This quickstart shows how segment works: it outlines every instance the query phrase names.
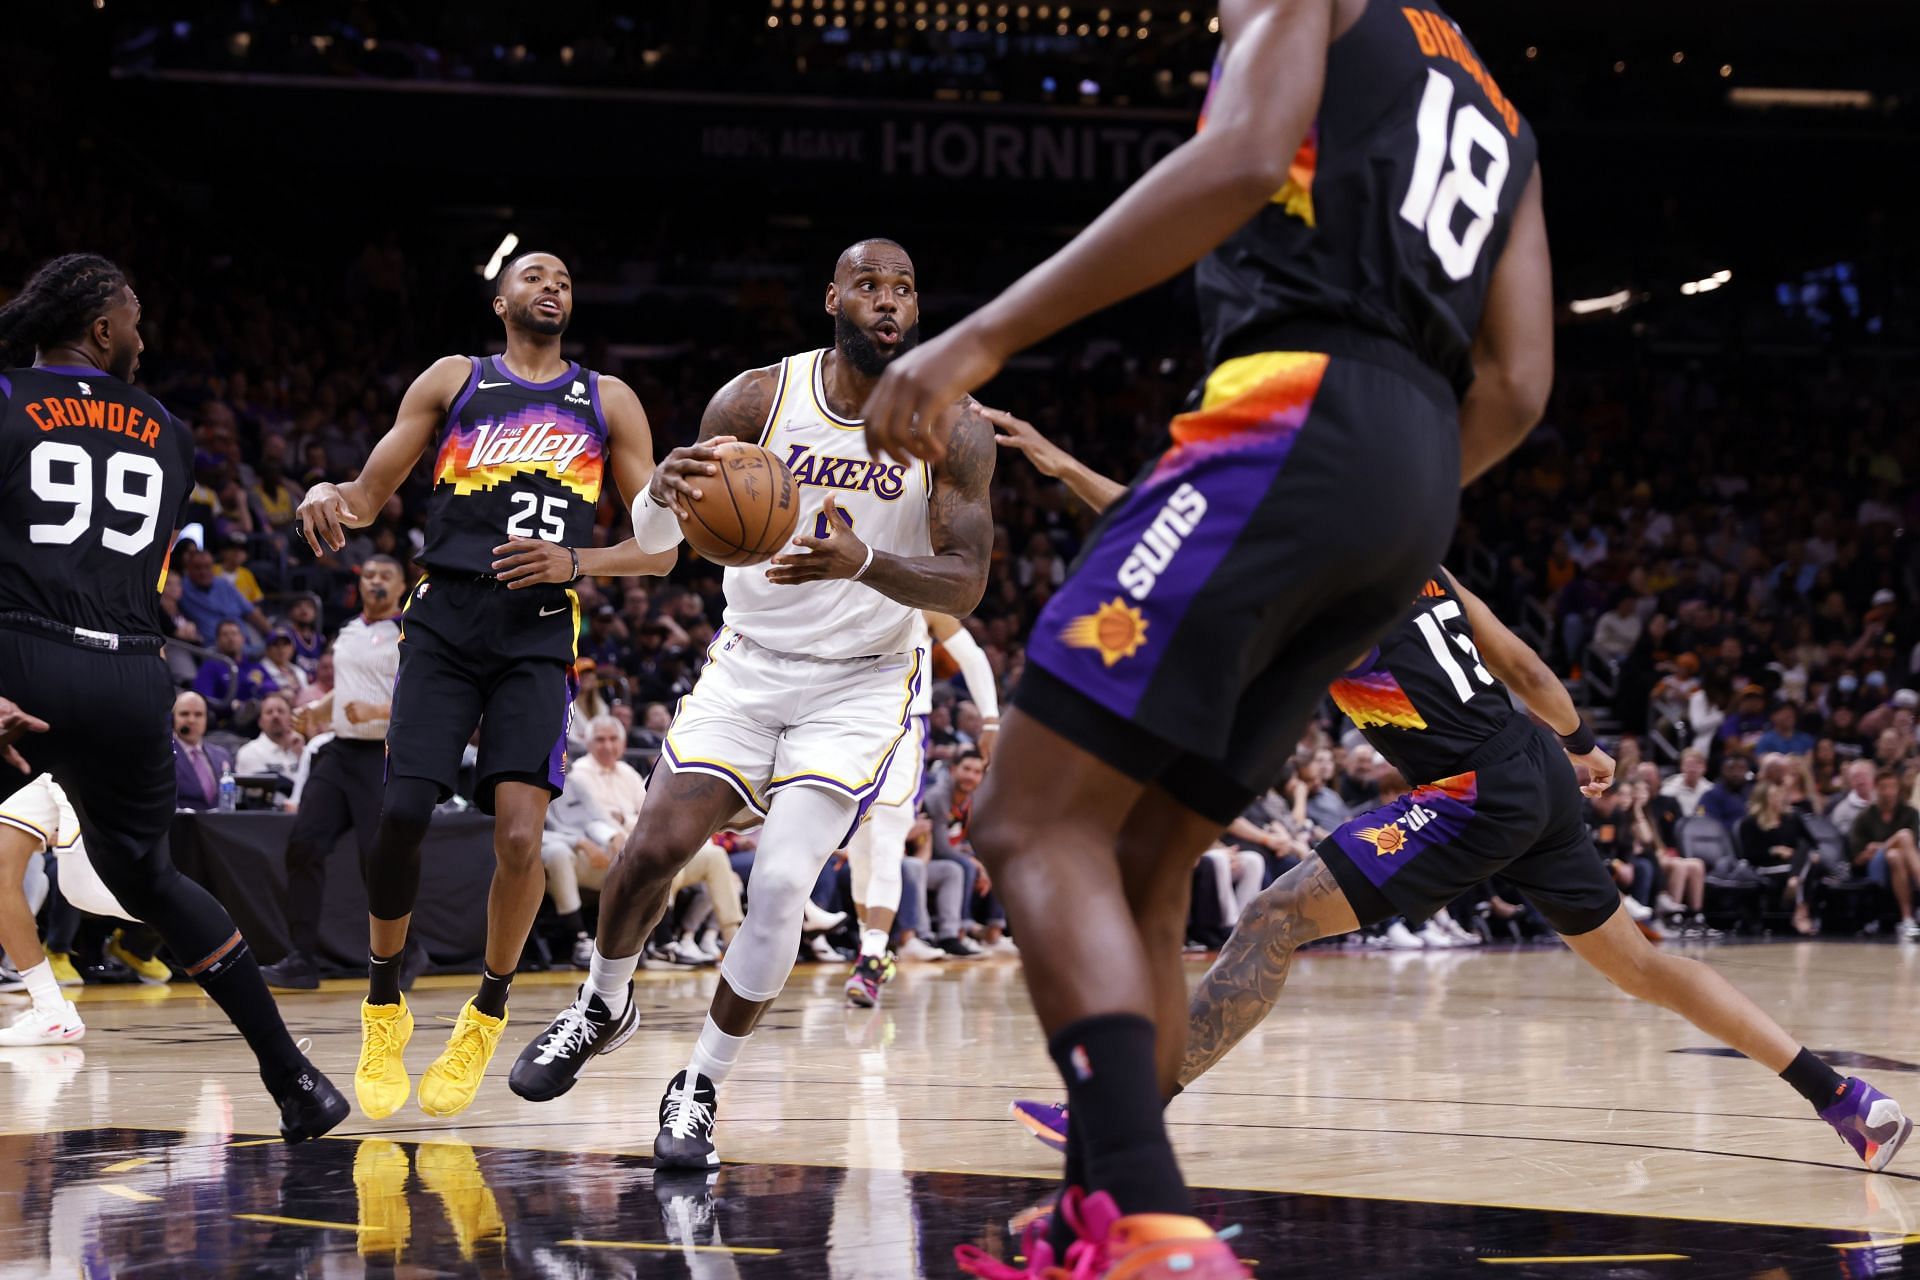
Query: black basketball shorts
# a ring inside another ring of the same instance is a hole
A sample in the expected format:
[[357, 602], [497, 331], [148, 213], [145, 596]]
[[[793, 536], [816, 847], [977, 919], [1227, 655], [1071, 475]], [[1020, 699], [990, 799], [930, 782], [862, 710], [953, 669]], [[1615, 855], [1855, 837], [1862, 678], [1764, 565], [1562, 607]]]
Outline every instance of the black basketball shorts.
[[464, 749], [479, 728], [476, 805], [492, 814], [494, 789], [500, 781], [518, 781], [562, 792], [567, 768], [567, 732], [577, 685], [573, 670], [579, 626], [579, 602], [574, 591], [553, 584], [513, 591], [489, 578], [434, 571], [417, 583], [402, 614], [399, 662], [387, 741], [387, 777], [415, 777], [435, 782], [443, 800], [455, 790]]
[[1459, 462], [1457, 406], [1442, 382], [1369, 361], [1308, 351], [1276, 351], [1225, 360], [1208, 376], [1200, 407], [1173, 420], [1173, 444], [1108, 512], [1069, 577], [1036, 622], [1015, 704], [1078, 746], [1138, 780], [1159, 783], [1184, 805], [1225, 825], [1276, 779], [1327, 686], [1394, 623], [1446, 550], [1458, 512]]
[[1516, 754], [1475, 771], [1428, 783], [1389, 803], [1351, 819], [1320, 844], [1316, 851], [1336, 878], [1362, 926], [1400, 914], [1418, 924], [1479, 883], [1499, 874], [1514, 883], [1560, 934], [1574, 937], [1602, 926], [1620, 906], [1620, 893], [1594, 847], [1584, 816], [1576, 777], [1561, 747], [1537, 727], [1532, 728]]

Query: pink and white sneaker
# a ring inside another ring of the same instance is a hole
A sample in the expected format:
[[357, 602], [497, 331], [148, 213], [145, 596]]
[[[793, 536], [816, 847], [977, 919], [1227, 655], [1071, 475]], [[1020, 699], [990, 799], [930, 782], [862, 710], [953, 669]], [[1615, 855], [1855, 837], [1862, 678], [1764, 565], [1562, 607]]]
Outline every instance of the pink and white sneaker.
[[62, 1000], [58, 1009], [45, 1012], [33, 1006], [17, 1015], [13, 1021], [0, 1029], [0, 1047], [55, 1045], [79, 1041], [85, 1036], [85, 1027], [72, 1001]]

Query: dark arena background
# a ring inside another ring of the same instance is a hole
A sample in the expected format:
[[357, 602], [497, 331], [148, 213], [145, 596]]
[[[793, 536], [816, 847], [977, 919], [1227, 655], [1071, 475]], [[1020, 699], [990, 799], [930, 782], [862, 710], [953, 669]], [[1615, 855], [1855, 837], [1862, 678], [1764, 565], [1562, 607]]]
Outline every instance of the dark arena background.
[[[707, 400], [734, 375], [834, 341], [822, 300], [842, 248], [886, 236], [913, 256], [925, 341], [949, 330], [1073, 236], [1194, 131], [1221, 35], [1204, 0], [722, 0], [712, 4], [29, 0], [0, 13], [0, 305], [53, 256], [95, 251], [121, 265], [143, 304], [140, 383], [194, 433], [193, 493], [161, 606], [170, 671], [207, 706], [207, 744], [234, 751], [287, 729], [275, 720], [331, 688], [328, 639], [362, 613], [360, 565], [387, 553], [416, 581], [434, 469], [424, 461], [339, 552], [317, 559], [294, 524], [304, 492], [355, 477], [415, 376], [442, 355], [505, 350], [491, 304], [502, 268], [532, 250], [564, 259], [575, 299], [563, 355], [628, 383], [648, 415], [656, 458], [694, 441]], [[1554, 388], [1539, 426], [1465, 495], [1446, 566], [1549, 667], [1619, 769], [1613, 789], [1584, 801], [1595, 848], [1657, 954], [1705, 960], [1833, 1069], [1920, 1107], [1920, 926], [1909, 920], [1920, 786], [1920, 240], [1906, 195], [1920, 166], [1920, 7], [1897, 0], [1627, 0], [1583, 6], [1458, 0], [1447, 10], [1537, 135], [1553, 274]], [[406, 1107], [288, 1147], [244, 1044], [152, 932], [66, 905], [43, 833], [28, 849], [28, 902], [87, 1036], [0, 1048], [0, 1277], [930, 1277], [958, 1275], [957, 1245], [1024, 1267], [1023, 1229], [1051, 1203], [1061, 1164], [1008, 1110], [1065, 1096], [1022, 976], [1035, 932], [1076, 928], [1073, 900], [1009, 933], [991, 879], [970, 859], [954, 776], [993, 728], [957, 662], [937, 649], [922, 781], [953, 804], [912, 829], [908, 858], [961, 859], [958, 921], [925, 910], [874, 1008], [850, 1006], [845, 987], [861, 941], [844, 857], [821, 876], [794, 973], [725, 1085], [711, 1173], [655, 1169], [656, 1094], [701, 1032], [730, 924], [705, 887], [678, 892], [635, 977], [639, 1032], [562, 1099], [535, 1105], [508, 1091], [508, 1069], [587, 974], [584, 918], [545, 900], [520, 965], [513, 1014], [474, 1106], [446, 1120]], [[1607, 983], [1498, 877], [1427, 922], [1396, 920], [1304, 948], [1273, 1014], [1165, 1111], [1196, 1213], [1258, 1277], [1895, 1277], [1920, 1267], [1920, 1156], [1870, 1172], [1788, 1084], [1684, 1020]], [[299, 949], [294, 915], [319, 917], [305, 978], [275, 993], [313, 1062], [347, 1091], [367, 961], [366, 900], [351, 832], [330, 855], [323, 903], [289, 904], [290, 786], [190, 792], [186, 766], [170, 856], [226, 906], [262, 965]], [[1168, 424], [1207, 371], [1190, 271], [1019, 353], [977, 394], [1123, 482], [1168, 446]], [[584, 764], [594, 715], [617, 718], [616, 756], [647, 775], [722, 626], [721, 570], [686, 549], [666, 576], [581, 578], [572, 755]], [[1261, 894], [1328, 832], [1408, 787], [1327, 698], [1268, 797], [1194, 871], [1185, 952], [1192, 987]], [[992, 549], [985, 594], [966, 621], [1004, 708], [1027, 674], [1026, 643], [1096, 526], [1068, 489], [1004, 447], [991, 485]], [[417, 911], [416, 1077], [482, 970], [494, 822], [457, 795], [434, 815]], [[1401, 520], [1412, 499], [1389, 485], [1343, 496], [1327, 535]], [[230, 644], [192, 562], [204, 547], [246, 601]], [[620, 543], [632, 516], [609, 487], [590, 546]], [[753, 834], [718, 838], [752, 903]], [[31, 1004], [12, 963], [0, 976], [0, 1024]], [[300, 634], [291, 666], [272, 637], [289, 618]], [[574, 857], [557, 803], [545, 835]]]

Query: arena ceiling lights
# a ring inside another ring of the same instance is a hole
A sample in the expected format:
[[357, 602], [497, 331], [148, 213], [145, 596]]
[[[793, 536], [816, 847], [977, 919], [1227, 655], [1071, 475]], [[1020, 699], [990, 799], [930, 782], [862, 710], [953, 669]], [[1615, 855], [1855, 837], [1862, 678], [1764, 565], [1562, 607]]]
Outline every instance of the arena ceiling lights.
[[1703, 278], [1683, 283], [1680, 287], [1682, 295], [1691, 296], [1712, 292], [1729, 283], [1732, 277], [1731, 271], [1723, 269]]

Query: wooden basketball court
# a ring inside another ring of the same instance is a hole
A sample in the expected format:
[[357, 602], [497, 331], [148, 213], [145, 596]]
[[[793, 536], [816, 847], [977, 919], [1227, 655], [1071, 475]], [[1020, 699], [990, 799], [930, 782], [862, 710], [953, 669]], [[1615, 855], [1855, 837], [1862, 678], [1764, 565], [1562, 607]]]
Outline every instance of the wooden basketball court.
[[[844, 1007], [839, 968], [801, 967], [722, 1092], [716, 1141], [727, 1164], [713, 1176], [655, 1177], [649, 1165], [660, 1090], [685, 1061], [715, 979], [712, 970], [640, 975], [641, 1033], [555, 1103], [524, 1103], [504, 1085], [511, 1059], [571, 992], [574, 975], [527, 975], [516, 984], [509, 1028], [482, 1098], [453, 1124], [408, 1108], [380, 1123], [354, 1117], [328, 1140], [291, 1149], [276, 1140], [270, 1105], [215, 1008], [192, 987], [89, 987], [79, 997], [89, 1036], [75, 1047], [0, 1051], [0, 1276], [825, 1276], [888, 1279], [953, 1275], [952, 1246], [971, 1241], [1012, 1257], [1024, 1218], [1045, 1202], [1057, 1159], [1006, 1117], [1014, 1098], [1055, 1096], [1058, 1086], [1012, 960], [904, 967], [875, 1012]], [[1562, 950], [1383, 953], [1350, 949], [1305, 952], [1282, 1009], [1168, 1112], [1202, 1214], [1240, 1229], [1236, 1245], [1261, 1276], [1867, 1276], [1920, 1266], [1920, 1146], [1871, 1176], [1789, 1087], [1671, 1016], [1622, 997]], [[1785, 943], [1698, 949], [1816, 1051], [1920, 1107], [1920, 947]], [[344, 1090], [357, 1053], [359, 983], [330, 983], [321, 992], [282, 997], [289, 1021]], [[468, 978], [425, 979], [411, 997], [420, 1022], [407, 1058], [417, 1081], [472, 984]]]

